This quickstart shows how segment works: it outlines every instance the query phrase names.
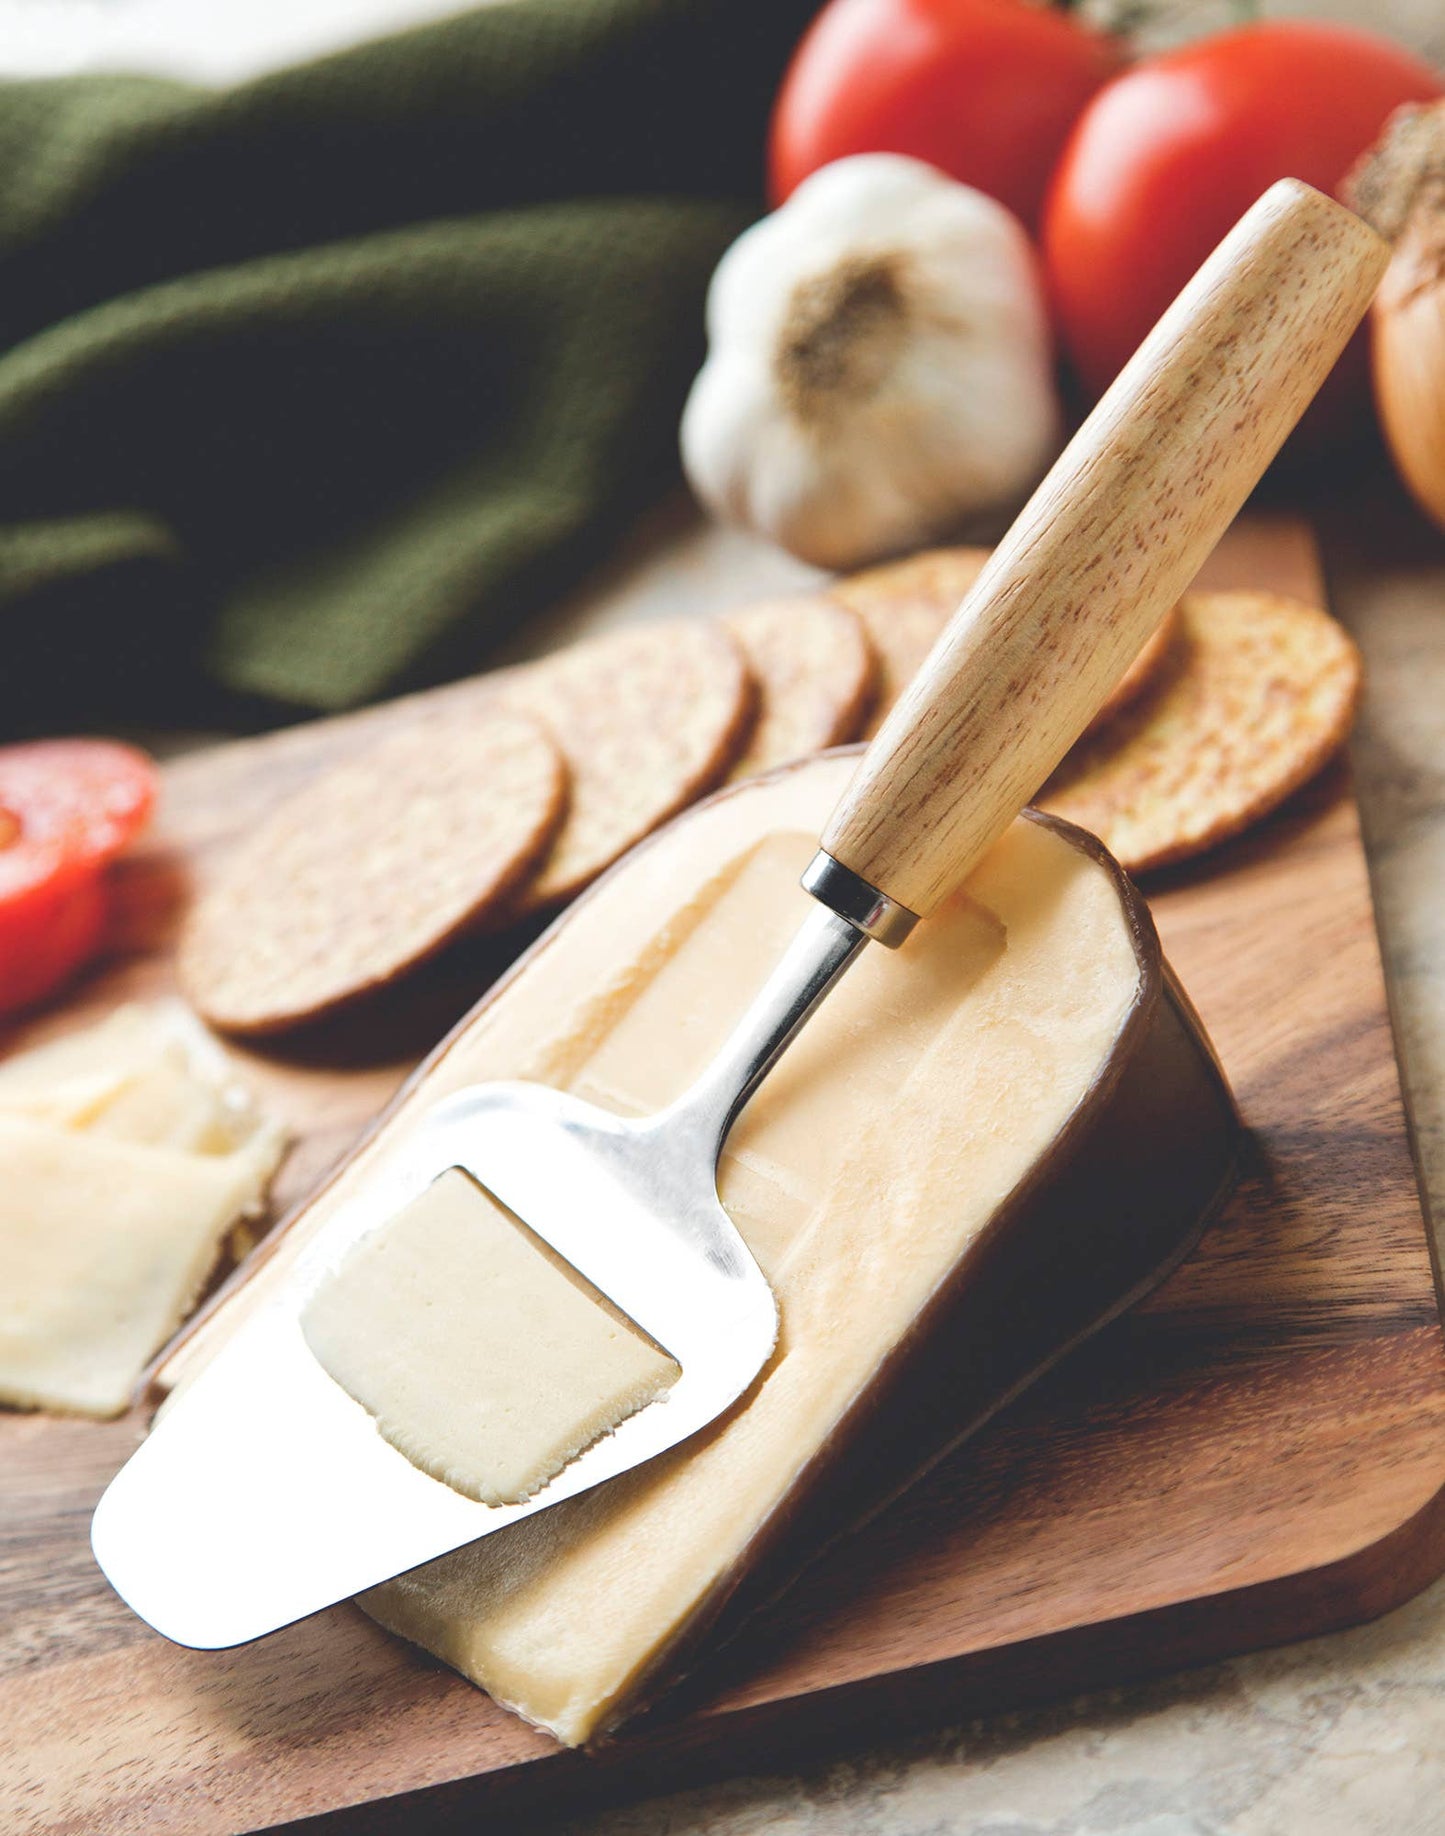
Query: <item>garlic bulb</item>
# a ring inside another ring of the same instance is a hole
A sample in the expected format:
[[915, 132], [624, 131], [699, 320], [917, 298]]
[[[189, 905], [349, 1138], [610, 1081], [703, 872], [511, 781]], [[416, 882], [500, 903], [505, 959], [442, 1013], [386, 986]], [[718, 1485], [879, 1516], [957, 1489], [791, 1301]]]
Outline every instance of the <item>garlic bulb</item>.
[[717, 515], [760, 529], [805, 561], [832, 568], [851, 567], [964, 530], [971, 520], [1015, 506], [1059, 449], [1062, 422], [1053, 377], [1048, 324], [1032, 250], [1021, 226], [1004, 207], [913, 158], [869, 153], [833, 163], [810, 177], [777, 212], [747, 230], [722, 258], [708, 295], [709, 354], [687, 401], [680, 434], [684, 466], [696, 493]]
[[1391, 118], [1381, 139], [1349, 175], [1345, 187], [1346, 200], [1394, 244], [1394, 255], [1371, 308], [1371, 351], [1376, 401], [1381, 423], [1401, 477], [1424, 511], [1445, 529], [1445, 102], [1401, 108]]

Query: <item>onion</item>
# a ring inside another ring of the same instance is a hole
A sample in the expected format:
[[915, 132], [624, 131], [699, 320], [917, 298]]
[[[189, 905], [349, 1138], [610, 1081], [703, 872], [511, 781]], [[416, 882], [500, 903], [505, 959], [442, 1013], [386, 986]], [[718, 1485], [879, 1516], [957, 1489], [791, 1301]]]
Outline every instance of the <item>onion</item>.
[[1391, 117], [1380, 139], [1345, 179], [1344, 199], [1394, 244], [1394, 255], [1371, 308], [1371, 348], [1375, 396], [1385, 437], [1403, 481], [1426, 514], [1445, 529], [1445, 101], [1402, 108]]

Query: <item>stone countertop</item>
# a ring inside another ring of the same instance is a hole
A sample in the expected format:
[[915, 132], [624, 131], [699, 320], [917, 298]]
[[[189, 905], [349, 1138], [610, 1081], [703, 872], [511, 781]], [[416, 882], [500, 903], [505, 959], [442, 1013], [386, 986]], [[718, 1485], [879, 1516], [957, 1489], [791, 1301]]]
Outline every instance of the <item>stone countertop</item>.
[[[556, 1826], [559, 1836], [812, 1836], [812, 1832], [877, 1832], [879, 1836], [1436, 1836], [1445, 1829], [1445, 1579], [1376, 1624], [1140, 1685], [959, 1725], [802, 1771], [709, 1786]], [[1445, 540], [1390, 492], [1329, 503], [1319, 514], [1333, 606], [1365, 651], [1368, 688], [1352, 747], [1399, 1050], [1426, 1201], [1436, 1224], [1445, 1219]], [[650, 589], [662, 614], [672, 567], [688, 567], [688, 539], [672, 531], [663, 544], [669, 563], [655, 571], [633, 554], [618, 565], [617, 616], [647, 615]], [[696, 566], [711, 576], [718, 540], [740, 544], [719, 573], [736, 592], [741, 571], [762, 592], [810, 578], [788, 564], [756, 558], [742, 539], [711, 531]], [[528, 647], [550, 648], [577, 627], [609, 622], [606, 583], [529, 635]]]

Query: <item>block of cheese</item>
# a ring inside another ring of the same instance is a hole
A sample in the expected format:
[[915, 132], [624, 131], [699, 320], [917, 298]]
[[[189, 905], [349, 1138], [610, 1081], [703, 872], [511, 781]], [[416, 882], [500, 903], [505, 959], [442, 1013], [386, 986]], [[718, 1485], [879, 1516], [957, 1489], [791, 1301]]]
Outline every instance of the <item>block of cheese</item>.
[[459, 1169], [447, 1171], [400, 1213], [357, 1244], [311, 1297], [301, 1317], [305, 1340], [328, 1373], [375, 1417], [379, 1433], [423, 1470], [469, 1496], [493, 1505], [519, 1502], [533, 1494], [593, 1441], [663, 1394], [679, 1374], [675, 1364]]
[[[720, 1166], [720, 1194], [774, 1285], [781, 1311], [780, 1348], [756, 1387], [729, 1418], [656, 1462], [374, 1589], [362, 1602], [383, 1624], [424, 1646], [567, 1743], [593, 1742], [658, 1693], [720, 1620], [730, 1622], [844, 1525], [904, 1483], [1179, 1258], [1233, 1178], [1236, 1126], [1227, 1092], [1195, 1020], [1164, 969], [1146, 907], [1094, 842], [1066, 825], [1032, 817], [1015, 824], [960, 893], [898, 953], [869, 950], [840, 983], [739, 1118]], [[183, 1376], [269, 1292], [414, 1113], [462, 1084], [488, 1077], [535, 1076], [623, 1112], [663, 1104], [701, 1068], [810, 905], [796, 882], [852, 764], [832, 756], [744, 784], [696, 810], [632, 855], [554, 927], [421, 1071], [377, 1134], [300, 1215], [258, 1274], [194, 1338], [175, 1371]]]
[[107, 1417], [125, 1409], [147, 1361], [191, 1309], [232, 1226], [259, 1207], [285, 1141], [279, 1128], [256, 1109], [231, 1075], [220, 1051], [178, 1002], [120, 1009], [104, 1022], [7, 1060], [0, 1071], [0, 1402]]

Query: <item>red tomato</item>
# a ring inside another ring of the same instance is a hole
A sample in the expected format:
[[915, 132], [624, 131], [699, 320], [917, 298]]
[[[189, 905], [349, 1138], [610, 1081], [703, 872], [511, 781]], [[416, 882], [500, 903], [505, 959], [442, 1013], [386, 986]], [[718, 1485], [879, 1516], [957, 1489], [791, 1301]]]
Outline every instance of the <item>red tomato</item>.
[[1087, 387], [1101, 393], [1210, 250], [1265, 189], [1280, 177], [1295, 177], [1331, 193], [1397, 105], [1442, 94], [1442, 81], [1424, 61], [1368, 31], [1303, 21], [1252, 24], [1143, 61], [1103, 88], [1081, 114], [1063, 153], [1046, 205], [1043, 234], [1046, 269], [1064, 343]]
[[38, 1004], [60, 989], [101, 948], [109, 912], [109, 892], [101, 869], [90, 869], [69, 880], [58, 880], [32, 895], [23, 912], [0, 903], [0, 1013], [12, 1013]]
[[828, 0], [799, 44], [777, 97], [770, 132], [770, 195], [778, 205], [813, 171], [834, 160], [863, 152], [895, 152], [920, 158], [1003, 202], [1032, 227], [1037, 222], [1047, 181], [1075, 117], [1122, 61], [1117, 42], [1066, 13], [1020, 0]]
[[56, 740], [0, 748], [0, 1013], [28, 1006], [50, 994], [96, 952], [102, 939], [108, 905], [102, 870], [147, 821], [156, 795], [156, 772], [151, 760], [131, 747], [99, 740]]

